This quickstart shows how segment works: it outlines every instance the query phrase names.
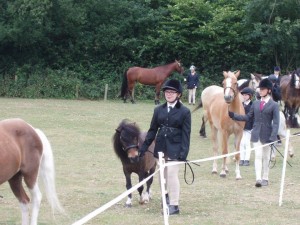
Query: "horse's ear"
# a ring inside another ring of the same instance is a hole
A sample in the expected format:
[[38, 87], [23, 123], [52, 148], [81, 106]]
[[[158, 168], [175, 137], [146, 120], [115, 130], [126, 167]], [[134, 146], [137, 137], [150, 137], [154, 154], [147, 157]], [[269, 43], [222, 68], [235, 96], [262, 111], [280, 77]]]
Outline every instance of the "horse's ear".
[[240, 74], [240, 70], [238, 70], [235, 74], [236, 78], [238, 78]]
[[223, 74], [225, 78], [229, 75], [228, 74], [227, 71], [223, 71]]
[[251, 72], [251, 79], [255, 79], [255, 74], [254, 76]]
[[118, 133], [121, 133], [121, 131], [119, 128], [117, 129], [114, 130]]

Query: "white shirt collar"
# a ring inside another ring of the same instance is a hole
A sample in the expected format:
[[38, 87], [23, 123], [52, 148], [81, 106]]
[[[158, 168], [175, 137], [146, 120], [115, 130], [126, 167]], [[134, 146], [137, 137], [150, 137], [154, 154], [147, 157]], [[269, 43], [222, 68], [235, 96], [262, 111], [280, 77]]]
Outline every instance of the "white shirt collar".
[[264, 101], [266, 104], [270, 99], [270, 95], [265, 96], [267, 97], [261, 98], [261, 101]]
[[167, 102], [168, 109], [170, 107], [174, 108], [175, 104], [176, 106], [177, 101], [173, 102], [175, 103], [171, 103]]
[[250, 99], [246, 100], [248, 101], [244, 101], [244, 104], [247, 105], [250, 103]]

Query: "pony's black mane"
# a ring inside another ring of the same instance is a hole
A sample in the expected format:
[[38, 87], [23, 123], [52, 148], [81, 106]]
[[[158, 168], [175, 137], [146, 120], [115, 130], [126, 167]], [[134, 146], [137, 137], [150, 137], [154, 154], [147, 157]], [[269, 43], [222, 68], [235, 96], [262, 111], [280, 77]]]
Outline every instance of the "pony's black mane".
[[122, 142], [121, 144], [120, 136], [122, 136], [123, 143], [124, 142], [128, 143], [128, 145], [133, 143], [133, 139], [135, 138], [139, 138], [141, 131], [140, 133], [140, 128], [135, 124], [137, 123], [129, 122], [131, 121], [124, 119], [119, 125], [113, 137], [113, 142], [114, 150], [116, 154], [120, 159], [123, 162], [129, 162], [129, 160], [127, 154], [123, 149]]

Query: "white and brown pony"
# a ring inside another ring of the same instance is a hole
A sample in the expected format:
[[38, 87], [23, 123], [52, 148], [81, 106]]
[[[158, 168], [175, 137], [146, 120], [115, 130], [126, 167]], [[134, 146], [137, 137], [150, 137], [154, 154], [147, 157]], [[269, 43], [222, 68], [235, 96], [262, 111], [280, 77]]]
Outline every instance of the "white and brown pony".
[[[0, 122], [0, 185], [5, 182], [8, 181], [13, 192], [20, 204], [22, 215], [22, 225], [33, 225], [37, 225], [38, 217], [42, 196], [38, 184], [38, 176], [42, 178], [48, 200], [52, 208], [52, 212], [56, 210], [63, 213], [63, 209], [61, 206], [57, 197], [55, 185], [55, 171], [51, 146], [46, 136], [41, 130], [33, 128], [31, 125], [20, 119], [7, 119]], [[26, 193], [21, 181], [23, 180], [28, 188], [31, 195], [31, 213], [30, 210], [30, 199]]]
[[[194, 111], [202, 106], [203, 106], [203, 122], [208, 121], [210, 125], [211, 129], [211, 136], [213, 144], [213, 148], [214, 156], [218, 155], [219, 146], [221, 147], [223, 155], [228, 153], [229, 145], [229, 138], [231, 134], [234, 134], [234, 147], [235, 151], [239, 151], [245, 122], [232, 120], [228, 115], [228, 110], [239, 114], [243, 114], [245, 113], [241, 98], [242, 97], [238, 90], [237, 79], [240, 74], [240, 70], [235, 73], [230, 71], [228, 72], [223, 71], [224, 78], [223, 83], [223, 87], [215, 86], [217, 85], [210, 86], [204, 89], [201, 95], [201, 100], [199, 105]], [[220, 173], [220, 177], [226, 177], [226, 173], [228, 172], [227, 162], [227, 158], [225, 156], [223, 159], [222, 168]], [[239, 164], [240, 157], [239, 154], [235, 155], [236, 163], [236, 179], [240, 179], [242, 178], [240, 173]], [[213, 165], [212, 173], [217, 175], [217, 160], [214, 160]]]

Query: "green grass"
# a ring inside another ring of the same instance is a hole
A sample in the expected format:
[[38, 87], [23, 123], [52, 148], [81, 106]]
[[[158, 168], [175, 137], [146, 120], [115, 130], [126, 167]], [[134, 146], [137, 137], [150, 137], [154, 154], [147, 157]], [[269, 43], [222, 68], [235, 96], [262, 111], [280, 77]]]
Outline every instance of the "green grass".
[[[0, 99], [0, 114], [2, 119], [20, 117], [34, 126], [43, 130], [51, 142], [55, 158], [57, 191], [61, 202], [68, 215], [56, 214], [54, 220], [46, 198], [43, 199], [38, 223], [44, 225], [53, 224], [68, 225], [73, 223], [99, 207], [115, 198], [125, 191], [125, 181], [121, 163], [115, 155], [112, 146], [112, 137], [114, 132], [121, 120], [127, 118], [138, 123], [142, 130], [148, 130], [154, 107], [153, 101], [139, 102], [134, 105], [128, 103], [124, 104], [120, 101], [93, 101], [6, 99]], [[300, 206], [300, 163], [298, 150], [300, 146], [300, 139], [297, 137], [292, 139], [295, 150], [295, 157], [289, 160], [293, 167], [287, 167], [282, 207], [278, 206], [282, 165], [282, 159], [278, 154], [276, 166], [270, 170], [270, 185], [265, 188], [258, 189], [254, 187], [255, 179], [254, 164], [253, 166], [254, 153], [251, 154], [251, 167], [241, 167], [242, 180], [236, 182], [234, 170], [235, 166], [231, 159], [229, 166], [230, 172], [225, 179], [211, 174], [212, 162], [203, 162], [200, 167], [192, 166], [195, 174], [195, 182], [191, 185], [187, 185], [184, 180], [184, 167], [181, 168], [180, 177], [181, 184], [180, 215], [169, 217], [169, 225], [180, 225], [184, 224], [195, 225], [212, 225], [235, 224], [244, 225], [253, 224], [276, 225], [299, 224]], [[157, 176], [155, 176], [152, 188], [153, 199], [146, 205], [138, 205], [138, 192], [133, 192], [133, 208], [123, 208], [126, 198], [89, 221], [87, 224], [127, 225], [132, 224], [165, 224], [161, 214], [159, 185]], [[10, 190], [9, 185], [5, 183], [0, 186], [0, 215], [0, 225], [6, 225], [21, 224], [21, 215], [18, 202]], [[212, 156], [211, 140], [199, 138], [199, 130], [201, 123], [201, 109], [192, 114], [192, 130], [189, 160], [196, 160]], [[191, 174], [188, 170], [187, 180], [191, 183]], [[133, 183], [137, 184], [137, 176], [133, 175]], [[300, 130], [292, 129], [291, 134]], [[283, 147], [278, 148], [283, 152]]]

